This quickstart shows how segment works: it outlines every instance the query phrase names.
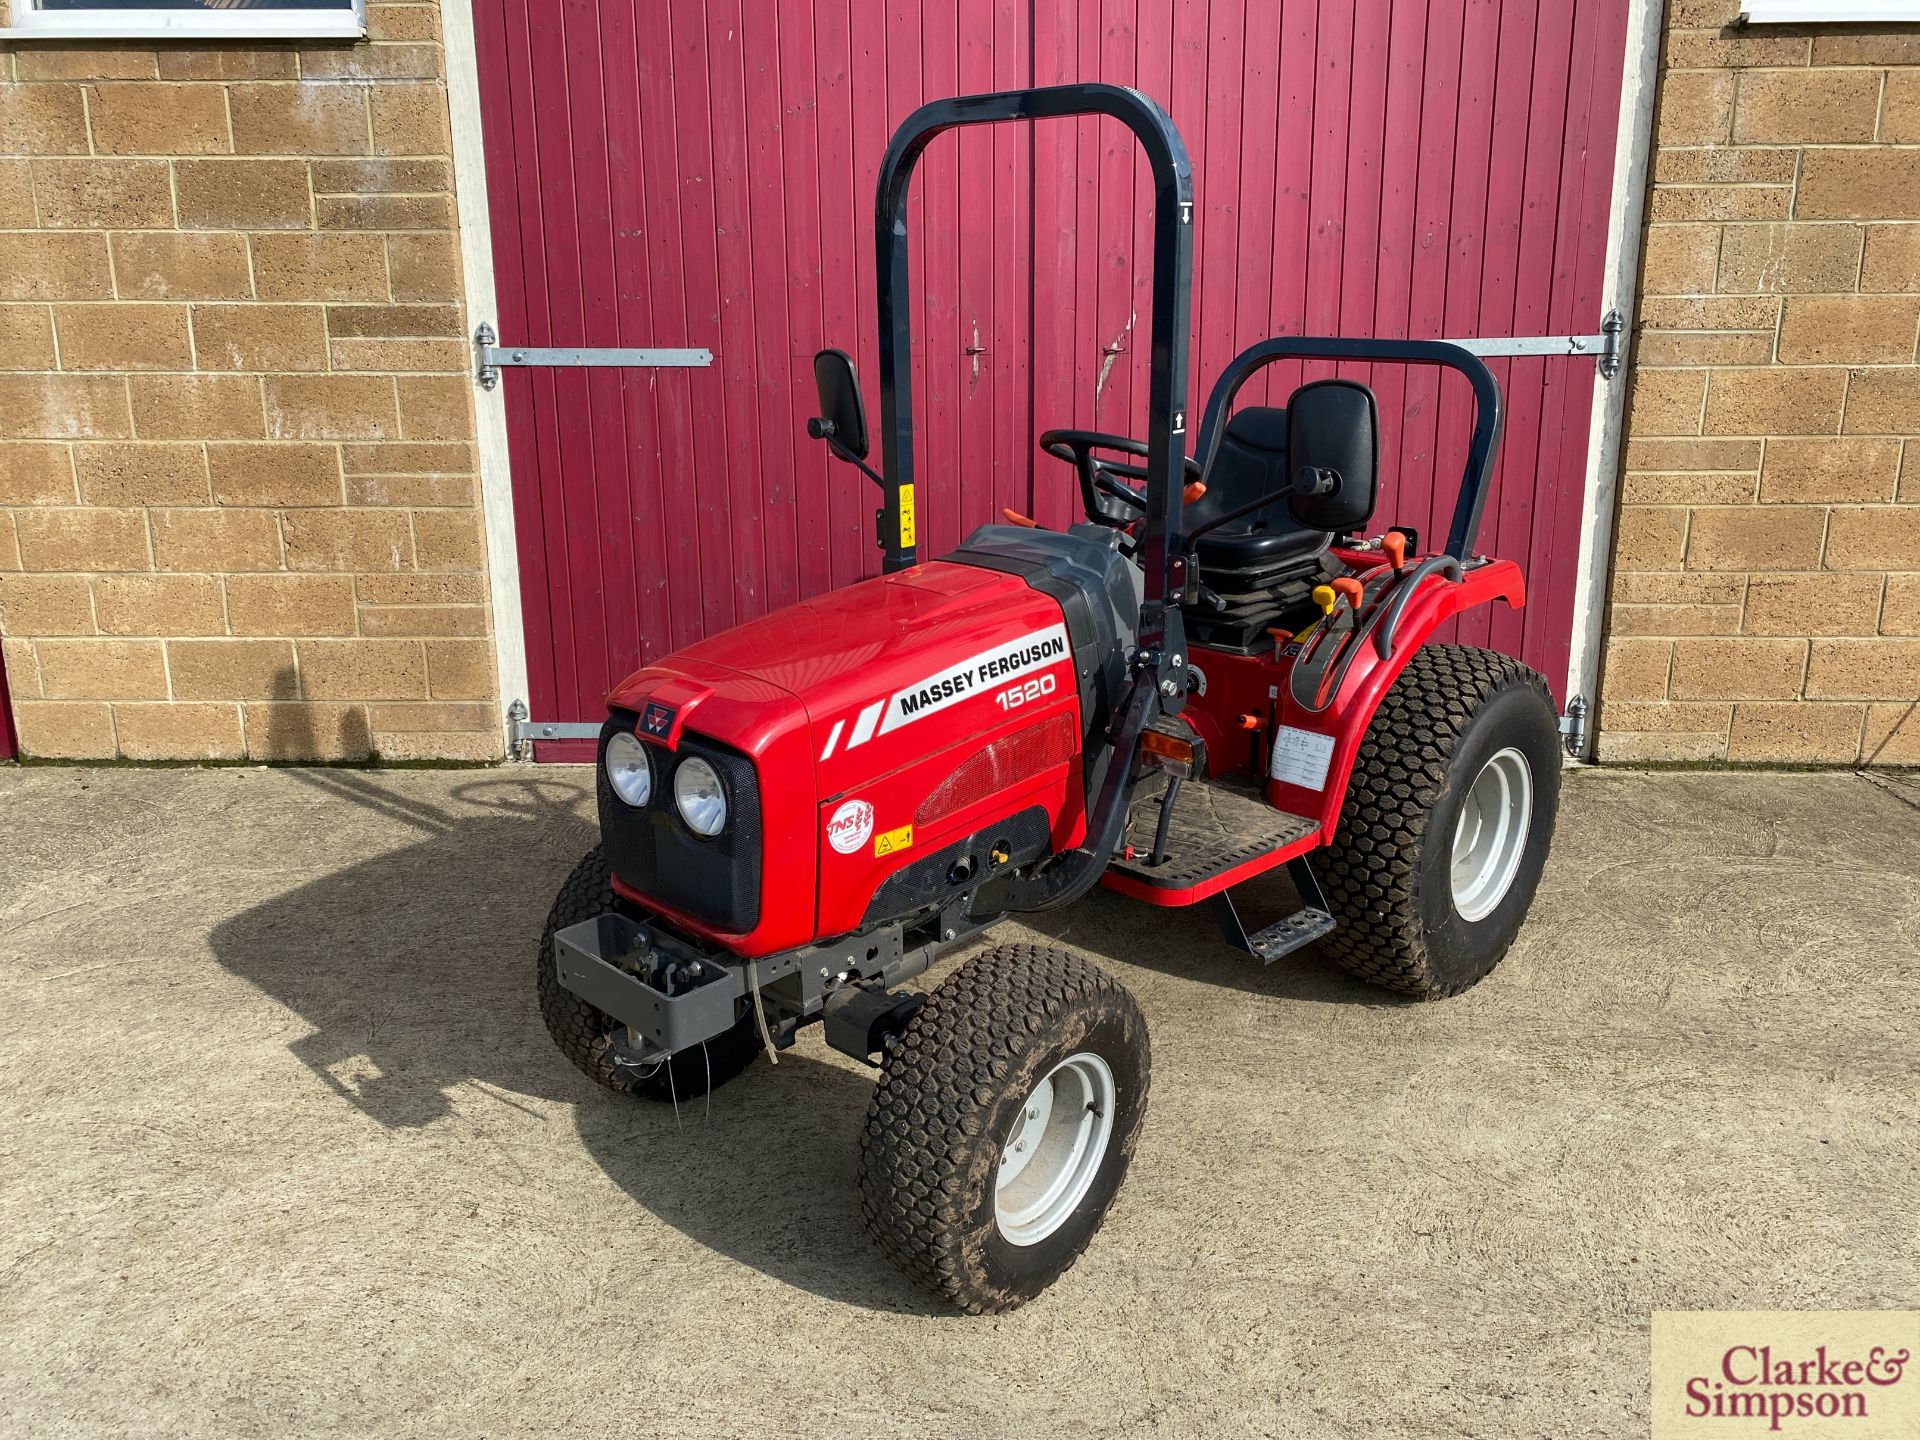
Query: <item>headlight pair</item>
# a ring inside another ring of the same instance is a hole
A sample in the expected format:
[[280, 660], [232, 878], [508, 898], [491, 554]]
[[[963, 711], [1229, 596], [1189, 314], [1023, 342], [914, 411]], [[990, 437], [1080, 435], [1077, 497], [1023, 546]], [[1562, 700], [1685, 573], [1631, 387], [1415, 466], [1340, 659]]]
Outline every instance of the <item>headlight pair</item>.
[[[673, 771], [673, 788], [676, 807], [683, 821], [695, 834], [710, 838], [718, 835], [725, 827], [729, 813], [726, 792], [716, 771], [707, 761], [694, 755], [682, 759]], [[653, 760], [648, 747], [627, 731], [612, 735], [605, 749], [604, 765], [608, 781], [620, 801], [633, 808], [645, 808], [653, 794]]]

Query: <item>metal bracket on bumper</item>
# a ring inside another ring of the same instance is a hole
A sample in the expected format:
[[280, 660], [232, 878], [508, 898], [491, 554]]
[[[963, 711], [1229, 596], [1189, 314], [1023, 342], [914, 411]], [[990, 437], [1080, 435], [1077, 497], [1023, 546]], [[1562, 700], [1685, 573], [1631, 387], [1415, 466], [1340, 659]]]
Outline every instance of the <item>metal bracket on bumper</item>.
[[732, 1027], [735, 1019], [735, 1003], [746, 988], [744, 971], [697, 957], [681, 958], [659, 949], [647, 928], [623, 915], [609, 912], [559, 931], [554, 935], [557, 977], [562, 986], [628, 1027], [632, 1035], [663, 1055], [706, 1041]]

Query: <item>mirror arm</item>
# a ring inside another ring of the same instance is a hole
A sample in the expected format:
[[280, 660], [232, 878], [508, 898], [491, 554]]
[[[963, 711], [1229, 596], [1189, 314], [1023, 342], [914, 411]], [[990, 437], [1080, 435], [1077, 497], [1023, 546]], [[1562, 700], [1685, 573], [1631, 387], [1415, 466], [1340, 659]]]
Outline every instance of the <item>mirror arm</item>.
[[866, 463], [864, 459], [840, 442], [835, 435], [836, 428], [833, 421], [820, 417], [814, 417], [807, 422], [807, 430], [810, 436], [824, 441], [833, 455], [857, 468], [884, 490], [886, 486], [883, 477]]

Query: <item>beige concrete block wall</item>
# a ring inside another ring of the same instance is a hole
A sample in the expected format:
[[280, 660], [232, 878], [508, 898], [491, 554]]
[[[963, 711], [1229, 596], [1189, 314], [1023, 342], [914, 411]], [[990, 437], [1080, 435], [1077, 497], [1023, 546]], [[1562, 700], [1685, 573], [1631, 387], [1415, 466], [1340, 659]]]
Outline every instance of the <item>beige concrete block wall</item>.
[[158, 759], [497, 758], [500, 748], [451, 173], [448, 111], [436, 4], [374, 2], [366, 44], [0, 44], [0, 633], [24, 756]]
[[1920, 764], [1920, 368], [1920, 27], [1731, 28], [1737, 0], [1670, 0], [1662, 63], [1625, 458], [1598, 720], [1600, 759]]

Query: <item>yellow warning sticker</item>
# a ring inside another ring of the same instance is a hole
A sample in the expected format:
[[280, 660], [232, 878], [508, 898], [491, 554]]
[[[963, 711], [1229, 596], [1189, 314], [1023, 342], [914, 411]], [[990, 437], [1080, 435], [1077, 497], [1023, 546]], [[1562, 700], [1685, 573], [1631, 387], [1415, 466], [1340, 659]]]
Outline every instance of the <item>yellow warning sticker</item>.
[[916, 542], [915, 503], [915, 490], [913, 485], [903, 485], [898, 488], [899, 512], [899, 542], [902, 549], [914, 548]]
[[913, 836], [913, 827], [909, 825], [883, 833], [876, 837], [874, 844], [874, 853], [877, 858], [905, 851], [911, 847]]

